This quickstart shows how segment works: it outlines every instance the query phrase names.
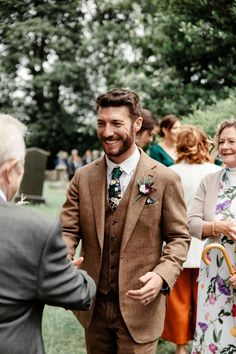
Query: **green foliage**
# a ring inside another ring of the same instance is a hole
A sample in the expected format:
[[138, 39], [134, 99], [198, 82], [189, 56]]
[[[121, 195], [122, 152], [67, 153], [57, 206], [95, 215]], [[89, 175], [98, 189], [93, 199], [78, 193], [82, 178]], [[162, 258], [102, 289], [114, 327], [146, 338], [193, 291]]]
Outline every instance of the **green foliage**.
[[214, 137], [216, 130], [217, 125], [221, 123], [222, 121], [232, 119], [232, 118], [236, 119], [236, 92], [232, 91], [228, 99], [218, 101], [204, 110], [197, 110], [193, 113], [183, 118], [182, 122], [186, 124], [193, 124], [201, 127], [210, 137]]
[[71, 311], [65, 311], [65, 309], [46, 306], [43, 317], [43, 335], [45, 347], [46, 354], [84, 354], [86, 353], [83, 329]]
[[164, 114], [172, 112], [183, 116], [198, 108], [202, 108], [218, 99], [228, 97], [229, 88], [234, 87], [236, 78], [235, 53], [236, 27], [232, 24], [236, 21], [235, 1], [216, 1], [164, 1], [152, 1], [152, 6], [146, 3], [142, 6], [139, 25], [142, 26], [143, 33], [136, 35], [135, 39], [140, 55], [135, 66], [128, 69], [128, 81], [124, 72], [119, 77], [135, 89], [137, 82], [139, 90], [142, 94], [145, 104], [157, 113]]
[[[40, 1], [32, 0], [1, 0], [0, 9], [1, 20], [0, 25], [0, 110], [14, 114], [26, 121], [30, 128], [29, 145], [36, 145], [49, 151], [53, 154], [62, 149], [68, 151], [72, 148], [97, 148], [97, 141], [94, 129], [91, 135], [83, 126], [94, 124], [95, 108], [93, 99], [98, 93], [113, 87], [127, 87], [139, 93], [144, 106], [152, 111], [158, 116], [170, 113], [186, 116], [197, 110], [201, 110], [219, 100], [227, 99], [231, 90], [235, 87], [236, 75], [235, 53], [236, 49], [236, 11], [235, 0], [224, 1], [204, 0], [155, 0], [145, 1], [119, 0], [115, 1], [107, 0], [44, 0]], [[206, 127], [211, 131], [212, 127]]]
[[[234, 0], [226, 3], [222, 0], [217, 2], [201, 0], [197, 2], [190, 0], [182, 1], [154, 0], [145, 2], [120, 1], [116, 2], [108, 1], [96, 1], [93, 14], [87, 24], [90, 32], [90, 50], [93, 54], [93, 58], [90, 62], [91, 67], [99, 67], [97, 79], [109, 88], [116, 86], [127, 87], [138, 92], [142, 98], [144, 106], [150, 109], [158, 115], [173, 113], [185, 115], [214, 102], [214, 100], [227, 98], [231, 88], [235, 86], [235, 34], [236, 27], [234, 26], [236, 14]], [[98, 85], [97, 91], [103, 90], [103, 85]]]
[[87, 97], [89, 88], [83, 65], [79, 62], [80, 52], [80, 44], [83, 38], [82, 24], [84, 15], [79, 6], [81, 2], [71, 0], [57, 2], [53, 0], [39, 1], [23, 1], [17, 2], [10, 0], [2, 0], [0, 10], [1, 21], [0, 28], [0, 35], [2, 54], [0, 61], [0, 90], [4, 93], [1, 97], [0, 104], [2, 110], [12, 113], [27, 121], [30, 127], [29, 145], [36, 145], [55, 153], [60, 149], [70, 150], [72, 142], [77, 145], [80, 117], [86, 104], [83, 96]]

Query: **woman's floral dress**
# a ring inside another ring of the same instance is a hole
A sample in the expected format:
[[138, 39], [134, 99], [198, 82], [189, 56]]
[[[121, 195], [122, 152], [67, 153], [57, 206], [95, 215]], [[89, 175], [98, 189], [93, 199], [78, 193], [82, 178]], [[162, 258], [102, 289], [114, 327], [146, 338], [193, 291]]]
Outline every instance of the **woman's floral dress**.
[[[232, 288], [229, 282], [230, 273], [221, 251], [213, 248], [208, 255], [211, 261], [210, 266], [207, 266], [202, 262], [200, 269], [198, 292], [198, 301], [197, 320], [195, 334], [193, 343], [192, 354], [236, 354], [236, 289]], [[221, 181], [218, 193], [218, 198], [215, 213], [215, 220], [236, 220], [236, 169], [230, 169], [226, 168], [222, 174]], [[218, 242], [226, 248], [232, 263], [236, 268], [236, 254], [235, 252], [236, 242], [229, 240], [223, 235], [218, 237]], [[207, 244], [217, 241], [208, 239]]]

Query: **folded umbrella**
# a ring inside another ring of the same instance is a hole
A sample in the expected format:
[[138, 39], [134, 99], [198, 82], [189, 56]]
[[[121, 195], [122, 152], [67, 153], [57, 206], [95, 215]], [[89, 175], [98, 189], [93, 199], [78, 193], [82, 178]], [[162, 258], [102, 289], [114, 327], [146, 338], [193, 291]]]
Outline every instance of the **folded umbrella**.
[[221, 250], [223, 254], [229, 270], [230, 274], [232, 275], [236, 273], [236, 270], [231, 263], [228, 253], [225, 247], [222, 245], [218, 243], [212, 243], [208, 245], [203, 249], [202, 256], [203, 261], [204, 261], [208, 266], [211, 262], [207, 256], [207, 255], [210, 250], [215, 248]]

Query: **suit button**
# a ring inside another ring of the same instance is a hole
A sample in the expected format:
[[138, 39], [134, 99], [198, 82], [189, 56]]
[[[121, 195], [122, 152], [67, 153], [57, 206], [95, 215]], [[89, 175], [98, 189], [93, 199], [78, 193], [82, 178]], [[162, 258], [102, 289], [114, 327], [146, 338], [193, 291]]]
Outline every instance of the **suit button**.
[[114, 225], [118, 223], [116, 220], [112, 220], [112, 225]]
[[112, 240], [115, 240], [117, 237], [113, 235], [111, 237]]

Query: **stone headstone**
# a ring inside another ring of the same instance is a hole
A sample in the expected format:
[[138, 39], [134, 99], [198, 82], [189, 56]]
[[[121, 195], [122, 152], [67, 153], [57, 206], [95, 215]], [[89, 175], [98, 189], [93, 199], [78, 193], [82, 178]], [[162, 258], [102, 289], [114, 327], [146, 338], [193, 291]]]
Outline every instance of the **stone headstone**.
[[17, 199], [20, 199], [21, 194], [24, 194], [26, 196], [26, 200], [33, 203], [43, 203], [46, 201], [43, 197], [43, 185], [44, 183], [47, 158], [49, 154], [48, 152], [38, 148], [33, 147], [27, 149], [25, 161], [25, 170], [24, 174], [18, 194]]

